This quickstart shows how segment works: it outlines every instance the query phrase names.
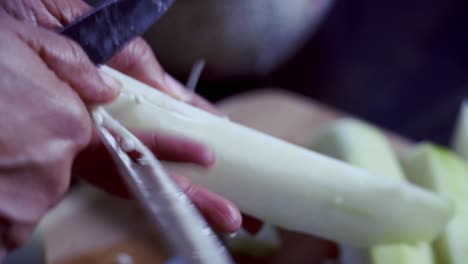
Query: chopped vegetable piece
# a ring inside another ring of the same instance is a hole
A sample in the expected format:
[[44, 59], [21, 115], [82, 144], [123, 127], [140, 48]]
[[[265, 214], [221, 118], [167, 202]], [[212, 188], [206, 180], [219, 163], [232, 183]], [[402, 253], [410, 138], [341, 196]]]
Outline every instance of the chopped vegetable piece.
[[468, 162], [468, 101], [465, 101], [462, 105], [460, 113], [458, 119], [453, 140], [452, 145], [456, 152]]
[[[407, 241], [415, 242], [434, 238], [451, 218], [452, 206], [450, 201], [421, 188], [409, 184], [404, 181], [387, 177], [378, 177], [367, 171], [289, 143], [196, 108], [173, 98], [127, 76], [105, 67], [102, 68], [123, 83], [123, 90], [119, 97], [105, 108], [128, 128], [159, 132], [188, 137], [199, 141], [210, 147], [216, 155], [216, 163], [210, 168], [202, 167], [191, 164], [165, 163], [170, 171], [187, 176], [195, 182], [224, 196], [238, 205], [241, 211], [276, 226], [295, 231], [318, 235], [326, 238], [360, 246]], [[137, 104], [131, 99], [131, 95], [140, 95], [143, 101]]]
[[450, 264], [464, 264], [468, 263], [468, 230], [467, 226], [468, 220], [468, 169], [466, 163], [458, 156], [452, 152], [444, 148], [432, 144], [424, 143], [415, 148], [411, 151], [403, 156], [402, 161], [403, 167], [410, 181], [423, 187], [437, 192], [453, 200], [455, 207], [455, 214], [453, 218], [442, 233], [433, 244], [434, 252], [439, 263]]
[[[401, 179], [406, 179], [396, 157], [387, 139], [377, 128], [357, 119], [346, 118], [335, 122], [324, 128], [311, 144], [311, 149], [315, 150], [327, 155], [341, 159], [352, 164], [368, 170], [376, 175]], [[431, 247], [428, 242], [420, 242], [413, 245], [402, 244], [375, 246], [368, 249], [359, 249], [344, 244], [340, 245], [341, 253], [341, 264], [367, 263], [378, 264], [430, 264], [434, 263]]]

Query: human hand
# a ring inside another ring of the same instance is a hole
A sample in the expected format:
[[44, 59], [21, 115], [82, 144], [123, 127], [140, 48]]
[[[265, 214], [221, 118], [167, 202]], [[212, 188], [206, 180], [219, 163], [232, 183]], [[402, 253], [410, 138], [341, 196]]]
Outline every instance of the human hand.
[[[106, 102], [116, 95], [116, 89], [106, 88], [105, 81], [112, 83], [111, 79], [101, 75], [75, 44], [49, 31], [18, 22], [2, 12], [1, 17], [2, 36], [1, 63], [2, 87], [11, 88], [2, 97], [2, 112], [11, 111], [16, 114], [1, 119], [2, 127], [11, 127], [0, 135], [0, 143], [12, 149], [17, 156], [8, 157], [7, 152], [0, 154], [0, 160], [7, 160], [6, 165], [0, 163], [0, 170], [5, 182], [0, 181], [0, 217], [4, 223], [2, 238], [6, 247], [4, 252], [17, 246], [26, 240], [39, 219], [58, 201], [69, 185], [71, 166], [75, 172], [86, 174], [88, 180], [99, 184], [106, 189], [115, 189], [116, 174], [103, 169], [111, 167], [112, 163], [108, 157], [101, 155], [102, 146], [91, 134], [91, 124], [83, 101], [90, 104]], [[116, 68], [165, 91], [178, 91], [172, 87], [182, 86], [170, 82], [147, 46], [143, 44], [132, 44], [120, 53], [110, 64]], [[191, 184], [183, 178], [176, 177], [177, 181], [215, 228], [222, 232], [231, 232], [236, 230], [240, 224], [241, 219], [236, 207], [219, 196]], [[177, 139], [168, 135], [148, 134], [141, 134], [140, 138], [157, 152], [164, 158], [193, 162], [207, 166], [213, 162], [213, 155], [208, 149], [187, 139]], [[44, 25], [59, 18], [63, 19], [63, 13], [57, 18], [29, 9], [40, 2], [44, 8], [44, 1], [0, 1], [1, 5], [17, 18], [36, 26]], [[211, 105], [193, 95], [183, 97], [188, 102], [209, 110]], [[142, 61], [147, 60], [150, 70], [143, 68], [144, 64], [136, 60], [138, 54], [142, 55]], [[57, 10], [58, 6], [48, 1], [46, 10]], [[73, 7], [70, 1], [56, 1], [64, 6]], [[21, 102], [13, 106], [6, 102], [13, 102], [12, 97]], [[11, 8], [16, 5], [20, 13], [11, 13]], [[73, 13], [75, 9], [64, 8], [60, 11]], [[28, 18], [20, 15], [23, 11], [27, 14], [34, 14]], [[40, 113], [43, 120], [31, 117]], [[81, 151], [80, 157], [74, 163], [74, 157]], [[12, 203], [12, 196], [20, 200]], [[93, 165], [84, 161], [94, 160]], [[65, 90], [55, 94], [56, 89]], [[35, 104], [29, 104], [33, 97]], [[28, 91], [37, 86], [41, 88]], [[22, 116], [23, 111], [29, 114]], [[22, 175], [13, 178], [15, 174]], [[135, 43], [142, 43], [140, 39]]]
[[9, 251], [22, 244], [30, 235], [36, 224], [49, 209], [55, 205], [68, 188], [73, 159], [91, 140], [92, 129], [91, 122], [85, 103], [90, 104], [104, 103], [117, 96], [119, 88], [118, 83], [102, 74], [92, 65], [78, 46], [70, 41], [51, 32], [16, 21], [0, 9], [0, 85], [1, 89], [0, 100], [0, 128], [0, 197], [0, 260]]
[[[109, 63], [110, 66], [147, 84], [190, 104], [216, 114], [222, 114], [214, 106], [198, 95], [186, 89], [178, 82], [163, 70], [148, 44], [141, 38], [137, 38], [113, 57]], [[61, 28], [73, 21], [91, 8], [81, 0], [68, 1], [62, 0], [21, 1], [13, 0], [0, 0], [0, 5], [16, 18], [32, 25], [54, 30]], [[95, 137], [89, 146], [79, 155], [74, 164], [73, 169], [74, 174], [112, 193], [125, 194], [125, 188], [106, 150], [99, 140]], [[237, 207], [220, 196], [198, 186], [192, 184], [181, 176], [173, 175], [177, 181], [215, 229], [221, 232], [235, 232], [241, 224], [241, 217]], [[133, 130], [157, 155], [161, 159], [184, 162], [191, 162], [204, 166], [208, 166], [214, 163], [213, 153], [202, 145], [188, 139], [184, 139], [171, 136], [152, 133], [143, 133]]]
[[[157, 60], [149, 45], [141, 38], [137, 38], [124, 48], [109, 61], [108, 65], [119, 71], [171, 95], [176, 98], [203, 109], [221, 115], [222, 113], [206, 100], [198, 95], [186, 89], [177, 81], [173, 77], [166, 73]], [[90, 10], [90, 6], [81, 0], [0, 0], [0, 7], [2, 7], [10, 14], [19, 20], [27, 22], [33, 25], [53, 30], [59, 29], [67, 25], [83, 14]]]

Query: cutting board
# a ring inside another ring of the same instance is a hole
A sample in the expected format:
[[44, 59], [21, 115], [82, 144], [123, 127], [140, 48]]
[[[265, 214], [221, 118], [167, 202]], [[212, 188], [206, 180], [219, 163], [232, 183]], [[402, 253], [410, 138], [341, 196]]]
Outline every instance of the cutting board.
[[[47, 263], [53, 264], [96, 263], [119, 263], [118, 259], [124, 262], [130, 257], [134, 263], [163, 263], [165, 256], [158, 241], [149, 232], [142, 213], [133, 202], [117, 198], [106, 194], [85, 184], [78, 184], [66, 197], [45, 219], [40, 227], [45, 239], [47, 255]], [[310, 99], [279, 89], [263, 89], [231, 97], [218, 103], [219, 108], [227, 114], [231, 120], [299, 145], [305, 145], [321, 127], [345, 115], [339, 111]], [[281, 230], [280, 234], [283, 242], [283, 247], [269, 257], [261, 259], [248, 258], [244, 256], [236, 256], [237, 263], [319, 263], [324, 259], [336, 257], [336, 249], [333, 244], [315, 237]], [[398, 151], [404, 148], [409, 144], [406, 140], [389, 133], [392, 143]]]

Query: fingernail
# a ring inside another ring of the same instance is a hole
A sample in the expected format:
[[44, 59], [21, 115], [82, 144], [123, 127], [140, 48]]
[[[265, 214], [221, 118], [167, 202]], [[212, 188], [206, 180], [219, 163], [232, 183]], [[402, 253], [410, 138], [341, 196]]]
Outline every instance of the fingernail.
[[172, 96], [182, 101], [187, 102], [192, 98], [192, 94], [188, 91], [176, 80], [171, 76], [169, 74], [165, 74], [164, 77], [164, 81], [166, 86], [168, 90], [167, 92]]
[[201, 156], [201, 159], [203, 163], [206, 167], [210, 167], [213, 166], [216, 160], [214, 152], [211, 150], [207, 150], [203, 152]]
[[225, 218], [225, 222], [226, 224], [229, 228], [230, 233], [236, 232], [241, 228], [242, 222], [242, 218], [237, 207], [234, 206], [230, 204], [229, 203], [226, 207]]
[[122, 88], [122, 86], [121, 82], [112, 76], [105, 72], [101, 70], [99, 70], [100, 77], [101, 77], [103, 81], [110, 90], [111, 93], [113, 98], [119, 95], [120, 92]]

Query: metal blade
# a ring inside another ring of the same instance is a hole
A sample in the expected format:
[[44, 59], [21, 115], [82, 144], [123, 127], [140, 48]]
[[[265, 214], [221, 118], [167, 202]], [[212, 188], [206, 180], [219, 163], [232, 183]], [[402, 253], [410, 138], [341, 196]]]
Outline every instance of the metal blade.
[[133, 39], [141, 35], [167, 11], [175, 0], [109, 0], [96, 7], [92, 11], [61, 30], [60, 33], [69, 37], [79, 43], [93, 62], [97, 65], [103, 64], [107, 61], [126, 44]]

